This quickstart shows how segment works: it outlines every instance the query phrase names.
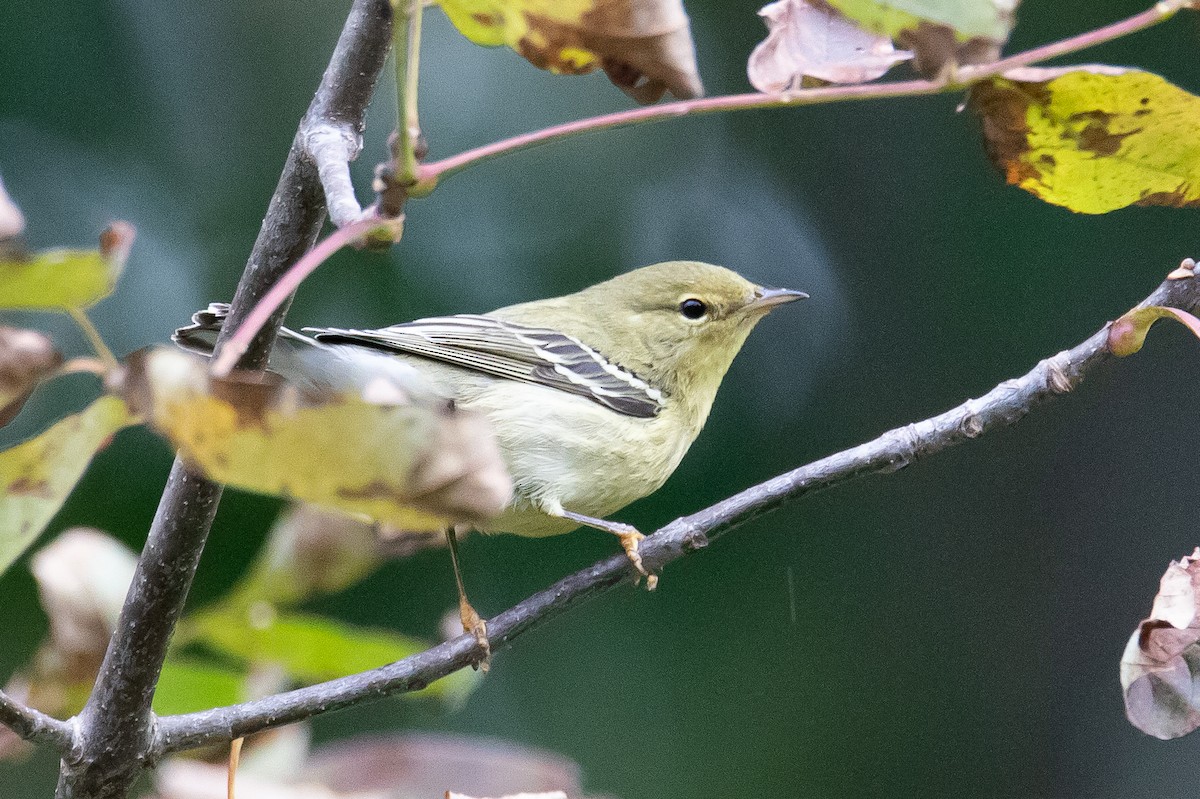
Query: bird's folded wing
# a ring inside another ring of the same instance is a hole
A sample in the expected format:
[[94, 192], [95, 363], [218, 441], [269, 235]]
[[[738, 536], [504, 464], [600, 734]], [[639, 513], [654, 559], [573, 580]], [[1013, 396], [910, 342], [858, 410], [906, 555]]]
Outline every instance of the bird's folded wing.
[[325, 328], [304, 328], [323, 343], [352, 343], [387, 351], [416, 355], [497, 377], [542, 385], [583, 397], [628, 416], [649, 418], [661, 411], [663, 396], [660, 391], [572, 336], [550, 329], [526, 326], [486, 316], [458, 315], [423, 319], [404, 324], [373, 330]]

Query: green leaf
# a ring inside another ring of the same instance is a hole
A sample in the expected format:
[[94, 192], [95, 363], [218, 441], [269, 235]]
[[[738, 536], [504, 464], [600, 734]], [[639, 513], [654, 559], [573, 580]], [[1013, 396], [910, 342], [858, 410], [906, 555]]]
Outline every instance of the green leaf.
[[1007, 181], [1048, 202], [1082, 213], [1099, 214], [1132, 205], [1194, 206], [1200, 204], [1200, 99], [1151, 73], [1095, 66], [1067, 69], [1021, 69], [976, 85], [971, 91], [971, 106], [981, 119], [989, 157], [1005, 173]]
[[917, 31], [923, 25], [945, 26], [952, 29], [960, 41], [979, 38], [999, 43], [1006, 41], [1015, 21], [1014, 14], [1018, 0], [828, 0], [829, 4], [846, 16], [858, 22], [867, 30], [896, 39], [903, 39], [902, 33]]
[[43, 251], [28, 257], [0, 256], [0, 308], [71, 309], [91, 306], [111, 293], [122, 271], [135, 235], [133, 226], [123, 222], [116, 222], [101, 235], [100, 250], [55, 249]]
[[0, 453], [0, 573], [7, 569], [37, 537], [59, 509], [83, 474], [94, 455], [108, 443], [115, 432], [135, 422], [125, 404], [120, 398], [105, 396], [98, 399], [82, 412], [66, 417], [36, 437]]
[[[431, 645], [421, 640], [390, 631], [361, 628], [321, 617], [298, 613], [285, 613], [274, 617], [272, 608], [264, 602], [239, 613], [233, 609], [216, 609], [205, 612], [187, 622], [186, 633], [190, 641], [200, 641], [253, 665], [273, 665], [283, 668], [294, 681], [307, 684], [329, 680], [382, 666], [426, 650]], [[472, 678], [452, 676], [431, 685], [427, 691], [443, 699], [461, 697], [473, 684]]]
[[153, 711], [160, 715], [170, 715], [186, 713], [235, 704], [243, 700], [246, 675], [242, 672], [208, 663], [185, 659], [170, 658], [165, 662], [153, 699]]

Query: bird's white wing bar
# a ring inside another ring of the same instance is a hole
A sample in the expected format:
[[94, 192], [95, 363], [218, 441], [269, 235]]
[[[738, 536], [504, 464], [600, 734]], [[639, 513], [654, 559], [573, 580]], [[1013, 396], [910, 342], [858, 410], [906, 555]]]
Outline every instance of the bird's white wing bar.
[[526, 326], [486, 316], [456, 315], [424, 319], [376, 330], [363, 330], [328, 328], [304, 328], [305, 332], [326, 343], [354, 343], [382, 350], [412, 354], [498, 377], [543, 385], [587, 398], [624, 415], [642, 418], [655, 417], [662, 408], [664, 397], [659, 390], [574, 337], [551, 329]]

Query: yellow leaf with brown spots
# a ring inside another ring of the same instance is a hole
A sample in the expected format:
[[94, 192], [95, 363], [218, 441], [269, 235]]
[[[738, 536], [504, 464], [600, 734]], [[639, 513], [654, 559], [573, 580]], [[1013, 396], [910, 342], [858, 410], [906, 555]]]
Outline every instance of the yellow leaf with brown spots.
[[38, 536], [57, 512], [83, 474], [94, 455], [108, 443], [116, 432], [135, 421], [123, 401], [115, 397], [106, 396], [98, 399], [82, 412], [64, 418], [36, 437], [0, 453], [0, 572], [6, 570]]
[[470, 40], [485, 47], [507, 45], [539, 68], [562, 74], [583, 74], [602, 67], [612, 82], [640, 103], [655, 103], [667, 90], [683, 100], [698, 97], [703, 93], [688, 19], [681, 0], [440, 0], [440, 5], [456, 27]]
[[1195, 206], [1200, 203], [1200, 99], [1154, 74], [1117, 68], [1089, 66], [1066, 69], [1021, 69], [976, 85], [971, 92], [971, 106], [981, 120], [988, 154], [1009, 181], [1046, 201], [1081, 213], [1098, 214], [1133, 205]]
[[365, 392], [317, 387], [300, 388], [272, 374], [210, 378], [206, 360], [163, 347], [136, 353], [128, 359], [120, 390], [129, 403], [192, 464], [214, 480], [250, 491], [304, 500], [410, 529], [443, 529], [450, 522], [481, 522], [503, 510], [511, 495], [511, 481], [501, 461], [497, 444], [481, 417], [438, 403], [416, 400], [405, 387], [372, 385]]
[[91, 306], [111, 293], [123, 269], [135, 235], [133, 225], [117, 221], [102, 233], [99, 250], [52, 249], [30, 255], [10, 254], [0, 255], [0, 308], [71, 309]]

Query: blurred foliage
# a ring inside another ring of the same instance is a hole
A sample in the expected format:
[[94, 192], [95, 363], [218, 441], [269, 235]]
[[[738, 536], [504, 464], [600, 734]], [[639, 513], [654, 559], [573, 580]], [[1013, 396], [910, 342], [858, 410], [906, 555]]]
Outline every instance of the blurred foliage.
[[[1014, 427], [886, 477], [866, 480], [773, 513], [665, 572], [657, 593], [618, 591], [500, 653], [478, 690], [455, 714], [425, 703], [384, 702], [319, 720], [318, 741], [389, 728], [471, 732], [543, 746], [579, 761], [588, 790], [622, 796], [1190, 796], [1178, 766], [1200, 757], [1200, 738], [1163, 746], [1124, 720], [1116, 666], [1129, 631], [1143, 618], [1162, 568], [1196, 543], [1189, 487], [1195, 436], [1194, 344], [1183, 330], [1154, 333], [1143, 351]], [[707, 116], [599, 134], [510, 156], [454, 177], [411, 208], [404, 242], [388, 254], [342, 253], [305, 285], [288, 316], [295, 323], [376, 326], [434, 313], [475, 311], [579, 288], [633, 267], [677, 257], [717, 261], [767, 284], [796, 286], [814, 295], [803, 312], [771, 319], [734, 365], [704, 433], [667, 486], [620, 517], [647, 530], [782, 470], [946, 408], [1077, 342], [1141, 298], [1195, 246], [1195, 211], [1138, 207], [1099, 217], [1077, 216], [1006, 186], [984, 157], [976, 123], [949, 97]], [[27, 219], [30, 246], [84, 245], [113, 218], [131, 219], [140, 234], [118, 291], [94, 309], [94, 320], [119, 354], [160, 341], [209, 300], [230, 298], [296, 127], [339, 31], [346, 4], [290, 2], [177, 4], [67, 1], [6, 7], [0, 38], [0, 172]], [[431, 10], [424, 34], [422, 120], [433, 158], [527, 130], [629, 105], [603, 77], [558, 77], [533, 71], [511, 51], [474, 48]], [[50, 528], [90, 523], [140, 547], [172, 455], [155, 437], [135, 429], [103, 451]], [[344, 622], [432, 637], [455, 596], [446, 552], [432, 551], [384, 567], [360, 584], [305, 605]], [[584, 531], [550, 540], [472, 537], [464, 547], [466, 577], [476, 607], [489, 614], [612, 551], [609, 537]], [[195, 607], [224, 596], [262, 545], [279, 502], [227, 491], [193, 593]], [[708, 94], [746, 91], [745, 60], [764, 32], [754, 4], [688, 2]], [[1196, 18], [1186, 16], [1086, 54], [1086, 61], [1135, 64], [1195, 93], [1200, 87]], [[1136, 0], [1026, 0], [1008, 51], [1052, 40], [1144, 9]], [[0, 581], [0, 615], [10, 635], [0, 665], [6, 675], [28, 658], [46, 632], [30, 578], [18, 567]], [[81, 380], [36, 395], [3, 435], [6, 446], [83, 404], [95, 385]], [[40, 754], [21, 766], [0, 766], [7, 797], [44, 796], [58, 762]], [[356, 182], [365, 189], [395, 117], [386, 88], [373, 106]], [[87, 345], [65, 321], [54, 340], [75, 353]]]

